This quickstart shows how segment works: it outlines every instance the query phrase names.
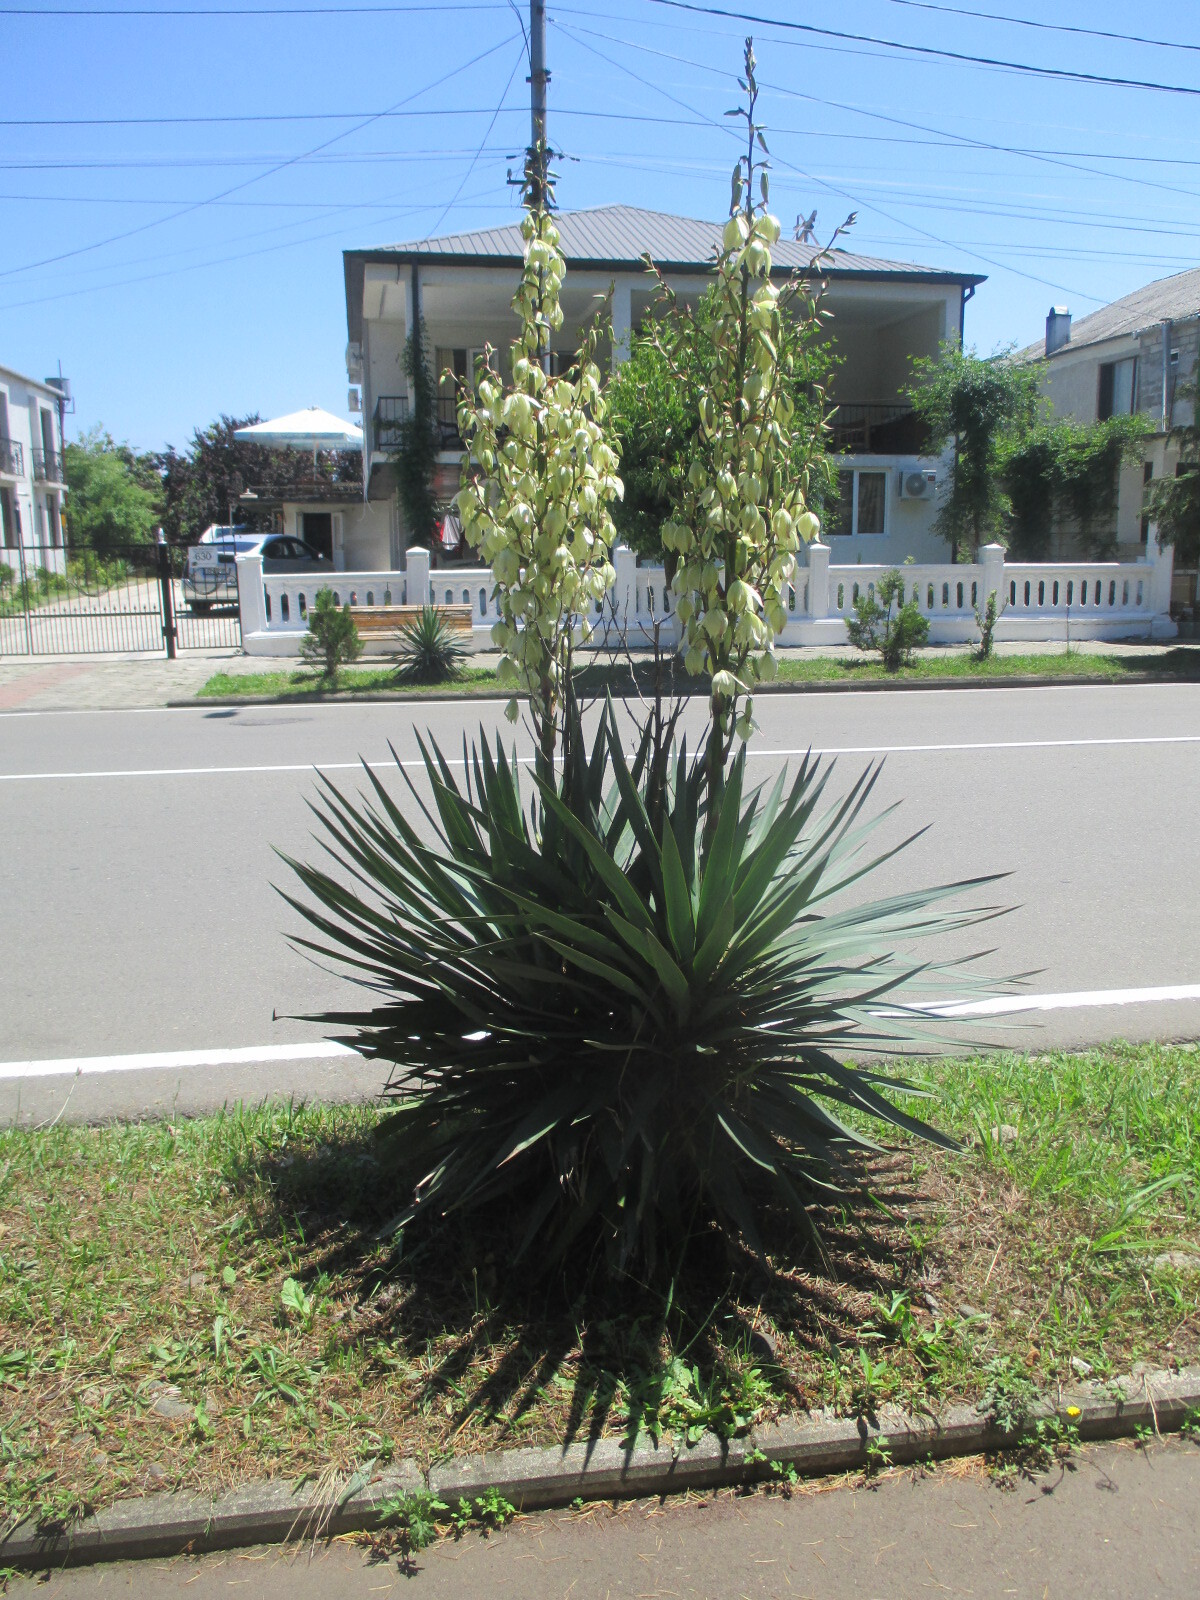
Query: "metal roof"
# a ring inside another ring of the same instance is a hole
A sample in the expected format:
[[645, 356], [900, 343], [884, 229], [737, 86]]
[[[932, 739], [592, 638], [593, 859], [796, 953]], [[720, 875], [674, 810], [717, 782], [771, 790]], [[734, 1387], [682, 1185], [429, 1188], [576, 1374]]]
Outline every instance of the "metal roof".
[[[700, 220], [623, 205], [611, 205], [555, 215], [561, 247], [570, 265], [604, 271], [641, 271], [645, 253], [663, 270], [693, 272], [709, 271], [720, 244], [724, 223]], [[348, 323], [351, 339], [358, 337], [363, 267], [366, 262], [395, 263], [425, 262], [500, 265], [520, 265], [525, 250], [518, 221], [498, 227], [344, 252]], [[836, 248], [825, 252], [818, 270], [825, 277], [975, 286], [985, 280], [978, 275], [866, 256]], [[771, 252], [778, 273], [811, 267], [820, 248], [781, 237]]]
[[[556, 214], [560, 243], [569, 264], [638, 267], [647, 252], [657, 264], [707, 269], [720, 245], [724, 223], [675, 216], [623, 204]], [[524, 247], [518, 222], [502, 226], [346, 253], [380, 260], [390, 257], [521, 261]], [[924, 266], [858, 255], [839, 248], [826, 253], [825, 271], [901, 275], [968, 283], [984, 281], [976, 275], [946, 272]], [[818, 247], [781, 238], [772, 251], [777, 266], [785, 270], [808, 267], [820, 253]]]
[[[1058, 355], [1119, 337], [1134, 335], [1155, 327], [1164, 320], [1183, 321], [1200, 317], [1200, 268], [1192, 268], [1151, 283], [1072, 323], [1070, 339], [1047, 359], [1054, 360]], [[1044, 353], [1044, 338], [1019, 352], [1017, 359], [1032, 359]]]

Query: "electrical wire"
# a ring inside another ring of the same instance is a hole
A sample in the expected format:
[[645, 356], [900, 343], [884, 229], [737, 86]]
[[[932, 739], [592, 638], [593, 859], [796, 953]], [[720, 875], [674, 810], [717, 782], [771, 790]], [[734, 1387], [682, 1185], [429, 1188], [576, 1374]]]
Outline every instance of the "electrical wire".
[[[961, 247], [929, 231], [894, 215], [881, 207], [860, 201], [848, 191], [821, 179], [779, 156], [774, 160], [811, 183], [815, 183], [849, 201], [857, 208], [868, 210], [946, 249], [957, 249]], [[575, 37], [578, 44], [652, 91], [661, 94], [695, 115], [704, 116], [702, 112], [680, 100], [661, 87], [643, 78], [624, 63], [612, 59], [578, 36], [579, 31], [560, 21], [554, 24], [557, 29]], [[1057, 282], [1006, 265], [975, 250], [964, 250], [967, 254], [1001, 271], [1007, 271], [1056, 290], [1070, 294], [1098, 305], [1104, 303], [1101, 299]], [[708, 122], [723, 133], [737, 137], [726, 123], [707, 117]]]
[[[315, 146], [215, 195], [188, 205], [162, 218], [152, 220], [137, 227], [92, 243], [18, 267], [0, 270], [0, 278], [6, 278], [79, 256], [194, 213], [215, 201], [221, 200], [313, 156], [379, 120], [382, 113], [371, 116]], [[406, 96], [388, 110], [395, 110], [437, 88], [515, 41], [517, 35], [510, 35], [434, 81]]]
[[1052, 68], [995, 57], [903, 42], [879, 36], [856, 33], [700, 3], [696, 0], [643, 0], [648, 4], [685, 12], [725, 18], [822, 37], [848, 41], [962, 64], [979, 65], [1044, 79], [1077, 82], [1092, 86], [1131, 88], [1181, 95], [1200, 97], [1200, 88], [1156, 81], [1089, 73], [1067, 68]]
[[932, 0], [886, 0], [887, 3], [911, 9], [1005, 24], [1034, 30], [1062, 33], [1124, 43], [1132, 43], [1173, 50], [1200, 52], [1200, 45], [1179, 41], [1171, 41], [1145, 36], [1063, 23], [1054, 23], [999, 13], [977, 11], [959, 7], [936, 3]]
[[494, 128], [522, 60], [528, 58], [528, 40], [524, 38], [505, 86], [483, 137], [454, 193], [430, 228], [430, 234], [435, 236], [449, 211], [459, 199], [464, 188], [484, 152], [487, 140]]

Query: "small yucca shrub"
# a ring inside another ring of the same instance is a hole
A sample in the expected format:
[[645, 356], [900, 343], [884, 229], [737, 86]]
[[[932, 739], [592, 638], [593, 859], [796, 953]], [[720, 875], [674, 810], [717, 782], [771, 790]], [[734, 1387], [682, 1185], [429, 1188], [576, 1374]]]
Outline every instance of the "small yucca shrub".
[[444, 618], [435, 607], [425, 604], [417, 616], [401, 629], [396, 659], [396, 676], [400, 681], [421, 684], [434, 684], [451, 681], [459, 675], [465, 653]]
[[899, 1105], [915, 1089], [905, 1079], [846, 1063], [840, 1052], [884, 1047], [914, 1029], [904, 1005], [931, 992], [931, 969], [896, 953], [905, 941], [982, 921], [992, 910], [939, 910], [937, 903], [973, 884], [958, 884], [836, 908], [831, 900], [876, 864], [864, 855], [863, 811], [879, 769], [866, 772], [842, 799], [821, 806], [829, 771], [806, 759], [794, 779], [745, 795], [745, 752], [732, 763], [715, 831], [702, 843], [703, 769], [683, 754], [653, 762], [647, 740], [628, 762], [609, 706], [589, 754], [576, 713], [569, 716], [563, 782], [523, 805], [516, 763], [482, 741], [461, 787], [437, 749], [422, 746], [433, 805], [411, 790], [435, 834], [425, 840], [370, 767], [371, 800], [346, 797], [325, 779], [321, 817], [339, 877], [292, 862], [317, 904], [291, 899], [317, 932], [299, 945], [345, 964], [372, 992], [365, 1008], [321, 1017], [368, 1057], [387, 1065], [394, 1109], [382, 1130], [395, 1162], [398, 1228], [458, 1209], [504, 1207], [516, 1226], [515, 1248], [548, 1265], [600, 1245], [614, 1266], [675, 1261], [690, 1235], [714, 1222], [758, 1249], [763, 1208], [783, 1208], [810, 1233], [819, 1207], [869, 1201], [861, 1161], [872, 1122], [952, 1144]]

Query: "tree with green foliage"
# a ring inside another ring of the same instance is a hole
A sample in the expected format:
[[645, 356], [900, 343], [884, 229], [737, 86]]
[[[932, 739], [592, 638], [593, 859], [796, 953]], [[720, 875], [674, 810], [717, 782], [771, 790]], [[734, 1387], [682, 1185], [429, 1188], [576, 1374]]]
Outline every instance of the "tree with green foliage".
[[[717, 289], [710, 289], [700, 298], [693, 316], [682, 325], [670, 361], [651, 328], [633, 333], [629, 357], [617, 366], [607, 386], [610, 431], [620, 451], [624, 497], [612, 510], [617, 536], [645, 559], [666, 563], [668, 580], [672, 578], [676, 555], [662, 544], [663, 525], [677, 519], [683, 509], [692, 436], [715, 357], [713, 335], [719, 310]], [[789, 311], [780, 321], [780, 382], [786, 385], [793, 408], [791, 469], [797, 480], [807, 483], [806, 500], [818, 513], [837, 496], [837, 472], [827, 450], [827, 386], [836, 362], [832, 342], [824, 336], [824, 318], [817, 306], [819, 288], [814, 283], [812, 295], [799, 298], [799, 315]]]
[[[322, 487], [345, 486], [349, 494], [360, 496], [363, 470], [361, 451], [327, 451], [319, 453], [315, 467], [310, 453], [237, 441], [235, 431], [261, 420], [257, 413], [243, 418], [223, 415], [206, 428], [196, 429], [185, 452], [170, 447], [154, 459], [162, 482], [163, 524], [170, 542], [193, 542], [208, 526], [233, 522], [267, 532], [273, 525], [275, 510], [269, 501], [287, 497], [289, 491], [298, 499], [309, 497], [314, 481]], [[241, 493], [252, 488], [261, 496], [261, 504], [240, 502]]]
[[943, 342], [938, 357], [916, 358], [907, 397], [934, 440], [954, 442], [949, 488], [939, 508], [934, 528], [951, 545], [952, 559], [974, 559], [981, 544], [1002, 537], [1011, 513], [1001, 470], [1012, 439], [1032, 429], [1041, 410], [1040, 385], [1042, 363], [1014, 363], [1008, 349], [983, 358], [951, 341]]
[[308, 628], [301, 645], [301, 656], [310, 666], [319, 666], [327, 683], [335, 686], [341, 665], [357, 660], [362, 651], [362, 644], [349, 605], [338, 607], [332, 590], [324, 586], [317, 593], [308, 616]]
[[429, 364], [426, 332], [423, 320], [415, 325], [405, 344], [404, 367], [408, 382], [408, 408], [399, 425], [399, 441], [392, 455], [396, 466], [398, 492], [406, 524], [406, 534], [410, 543], [431, 547], [435, 538], [438, 508], [434, 495], [434, 474], [440, 441], [436, 404], [437, 397], [436, 380]]
[[1116, 544], [1115, 522], [1122, 465], [1141, 459], [1148, 428], [1145, 419], [1136, 414], [1117, 416], [1086, 425], [1070, 419], [1039, 423], [1001, 442], [1000, 476], [1009, 509], [1006, 525], [1010, 550], [1021, 560], [1045, 560], [1049, 556], [1052, 531], [1056, 525], [1072, 532], [1090, 559], [1109, 559]]
[[863, 651], [878, 651], [887, 671], [893, 672], [911, 661], [913, 650], [927, 642], [930, 622], [917, 605], [915, 584], [906, 601], [904, 576], [898, 569], [889, 569], [882, 574], [875, 585], [864, 588], [853, 605], [855, 615], [847, 620], [847, 631], [852, 644]]
[[159, 515], [159, 500], [131, 466], [129, 448], [118, 444], [98, 426], [77, 440], [64, 445], [64, 469], [68, 492], [65, 503], [68, 541], [73, 549], [89, 548], [102, 555], [109, 555], [125, 546], [152, 543]]
[[1161, 478], [1151, 483], [1145, 506], [1146, 513], [1156, 524], [1160, 543], [1174, 545], [1176, 563], [1182, 567], [1200, 565], [1200, 394], [1194, 384], [1180, 390], [1180, 395], [1193, 401], [1193, 421], [1172, 430], [1170, 437], [1179, 448], [1178, 462], [1174, 475]]

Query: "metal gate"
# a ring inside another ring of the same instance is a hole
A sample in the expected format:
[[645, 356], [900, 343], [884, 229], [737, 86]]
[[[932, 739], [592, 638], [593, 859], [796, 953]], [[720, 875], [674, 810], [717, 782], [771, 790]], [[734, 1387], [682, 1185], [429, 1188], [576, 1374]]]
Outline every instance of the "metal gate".
[[218, 601], [190, 595], [185, 585], [187, 549], [163, 544], [116, 547], [104, 550], [23, 545], [0, 549], [0, 657], [111, 653], [164, 652], [173, 658], [180, 649], [240, 648], [241, 634], [235, 565]]

